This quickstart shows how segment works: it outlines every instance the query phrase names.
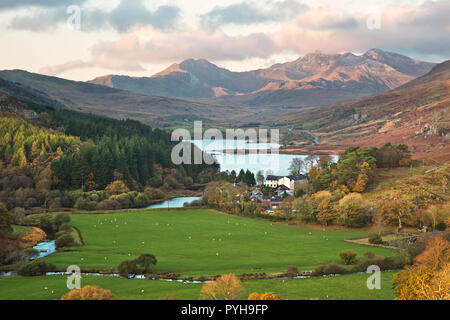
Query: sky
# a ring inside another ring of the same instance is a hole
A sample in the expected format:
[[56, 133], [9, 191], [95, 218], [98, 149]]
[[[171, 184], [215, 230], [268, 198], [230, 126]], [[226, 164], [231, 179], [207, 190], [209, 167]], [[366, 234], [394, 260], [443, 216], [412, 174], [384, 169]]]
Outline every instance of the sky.
[[307, 53], [319, 50], [328, 53], [352, 52], [359, 55], [372, 48], [378, 48], [407, 55], [416, 59], [438, 62], [450, 59], [450, 0], [218, 0], [0, 0], [0, 69], [19, 69], [82, 81], [109, 74], [118, 74], [134, 76], [150, 76], [173, 64], [190, 58], [206, 59], [220, 66], [236, 72], [268, 67], [276, 63], [292, 61]]

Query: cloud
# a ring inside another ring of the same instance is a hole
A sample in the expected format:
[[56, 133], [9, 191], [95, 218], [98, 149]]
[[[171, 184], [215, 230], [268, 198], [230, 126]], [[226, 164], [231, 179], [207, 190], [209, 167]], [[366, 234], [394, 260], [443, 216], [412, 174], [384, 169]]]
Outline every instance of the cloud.
[[86, 0], [2, 0], [0, 3], [0, 10], [7, 10], [25, 7], [43, 7], [47, 8], [58, 7], [67, 7], [71, 5], [80, 5], [88, 1]]
[[294, 18], [296, 16], [302, 11], [307, 9], [308, 7], [295, 0], [286, 0], [279, 2], [271, 0], [257, 2], [243, 2], [223, 7], [216, 7], [209, 12], [201, 16], [201, 21], [202, 25], [212, 30], [213, 30], [223, 25], [232, 24], [242, 24], [240, 25], [259, 23], [270, 21], [282, 21]]
[[[280, 22], [280, 28], [271, 32], [232, 36], [219, 29], [194, 28], [185, 30], [171, 29], [163, 30], [155, 26], [140, 24], [131, 29], [114, 41], [101, 41], [90, 48], [92, 58], [87, 63], [74, 62], [47, 68], [48, 72], [54, 73], [92, 66], [99, 66], [113, 70], [143, 70], [142, 65], [179, 62], [189, 58], [203, 58], [218, 63], [222, 61], [242, 61], [252, 58], [269, 59], [276, 54], [296, 53], [300, 55], [317, 50], [333, 53], [347, 51], [362, 52], [375, 47], [421, 58], [432, 57], [436, 61], [450, 58], [450, 25], [446, 13], [450, 11], [450, 1], [440, 1], [438, 2], [426, 2], [423, 6], [403, 5], [394, 5], [380, 9], [381, 29], [370, 29], [367, 25], [369, 13], [351, 12], [325, 5], [312, 7], [302, 11], [293, 19]], [[258, 21], [242, 14], [236, 21]], [[231, 20], [223, 20], [218, 24]]]
[[81, 60], [74, 60], [62, 64], [51, 66], [44, 67], [39, 70], [39, 73], [47, 75], [55, 76], [70, 70], [77, 69], [87, 68], [95, 66], [92, 62], [85, 62]]
[[[148, 10], [143, 0], [121, 0], [117, 7], [110, 11], [106, 11], [98, 9], [81, 9], [81, 30], [86, 32], [95, 31], [107, 27], [111, 27], [119, 32], [124, 33], [137, 26], [150, 25], [158, 29], [167, 29], [171, 28], [179, 17], [180, 8], [173, 6], [161, 6], [152, 11]], [[8, 28], [37, 32], [55, 29], [56, 25], [60, 23], [64, 23], [70, 17], [65, 6], [56, 6], [53, 8], [49, 8], [44, 11], [40, 10], [34, 11], [30, 14], [14, 17]]]
[[268, 58], [276, 49], [273, 43], [268, 36], [262, 33], [257, 33], [246, 36], [231, 37], [220, 31], [210, 32], [202, 30], [173, 31], [169, 32], [160, 31], [152, 27], [144, 27], [116, 41], [100, 42], [92, 48], [92, 52], [93, 56], [103, 56], [114, 59], [120, 59], [126, 61], [138, 61], [143, 63], [166, 62], [170, 62], [183, 60], [187, 58], [200, 58], [216, 60], [228, 59], [235, 60], [241, 60], [250, 57], [259, 57]]
[[[389, 6], [373, 12], [370, 15], [358, 12], [347, 13], [341, 10], [327, 6], [315, 7], [299, 15], [296, 20], [282, 23], [281, 29], [271, 35], [271, 39], [281, 49], [303, 53], [315, 50], [322, 50], [328, 52], [354, 51], [361, 52], [374, 47], [378, 47], [406, 54], [415, 54], [419, 55], [426, 53], [446, 57], [450, 56], [450, 26], [448, 17], [445, 13], [450, 11], [450, 1], [440, 1], [438, 2], [428, 2], [419, 7], [410, 5]], [[369, 16], [379, 14], [380, 22], [380, 29], [368, 29], [367, 22]]]

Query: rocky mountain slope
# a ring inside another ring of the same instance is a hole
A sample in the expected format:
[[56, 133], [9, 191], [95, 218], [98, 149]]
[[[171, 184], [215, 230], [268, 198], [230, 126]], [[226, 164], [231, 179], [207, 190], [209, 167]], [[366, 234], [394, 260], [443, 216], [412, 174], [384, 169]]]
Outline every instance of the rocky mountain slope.
[[278, 125], [287, 125], [312, 130], [320, 139], [322, 144], [321, 148], [328, 146], [340, 147], [362, 145], [367, 146], [374, 145], [379, 146], [388, 142], [408, 144], [412, 149], [414, 158], [424, 158], [431, 162], [441, 163], [450, 160], [450, 60], [434, 67], [429, 73], [410, 82], [394, 90], [352, 102], [336, 104], [328, 107], [307, 109], [279, 117]]
[[327, 54], [320, 52], [310, 53], [294, 61], [281, 64], [276, 64], [268, 68], [245, 72], [233, 72], [219, 67], [203, 59], [198, 60], [190, 59], [174, 65], [150, 77], [134, 77], [111, 75], [94, 79], [91, 83], [98, 84], [143, 94], [181, 97], [188, 98], [212, 98], [223, 104], [264, 105], [278, 106], [282, 105], [303, 106], [326, 105], [386, 91], [397, 87], [430, 71], [434, 64], [415, 60], [399, 54], [373, 49], [360, 56], [351, 53], [337, 54]]

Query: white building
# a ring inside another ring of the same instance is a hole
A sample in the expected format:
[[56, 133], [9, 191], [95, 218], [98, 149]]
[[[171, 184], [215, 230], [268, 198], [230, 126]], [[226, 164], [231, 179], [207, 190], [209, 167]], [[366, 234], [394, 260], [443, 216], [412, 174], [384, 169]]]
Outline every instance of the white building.
[[307, 182], [307, 176], [303, 175], [299, 175], [279, 176], [270, 175], [266, 177], [265, 186], [268, 187], [273, 188], [277, 188], [282, 185], [283, 185], [291, 190], [295, 190], [301, 185]]

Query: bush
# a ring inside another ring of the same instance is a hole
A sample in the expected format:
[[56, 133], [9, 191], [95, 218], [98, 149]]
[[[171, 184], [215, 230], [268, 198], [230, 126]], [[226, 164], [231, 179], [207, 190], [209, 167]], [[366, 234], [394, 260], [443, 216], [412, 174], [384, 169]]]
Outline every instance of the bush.
[[378, 233], [373, 233], [369, 234], [368, 240], [370, 244], [382, 244], [383, 241], [381, 235]]
[[52, 272], [56, 270], [56, 266], [51, 263], [41, 260], [34, 260], [36, 261], [29, 262], [21, 265], [17, 270], [17, 274], [23, 276], [37, 276], [44, 275], [48, 272]]
[[374, 253], [370, 251], [366, 251], [364, 254], [364, 257], [371, 259], [375, 257], [375, 254]]
[[64, 233], [58, 237], [55, 242], [56, 247], [59, 248], [74, 246], [75, 244], [75, 240], [72, 234], [68, 233]]
[[70, 292], [61, 298], [61, 300], [112, 300], [114, 297], [110, 290], [103, 289], [97, 286], [85, 286], [84, 288], [71, 290]]
[[364, 258], [359, 261], [351, 270], [353, 272], [366, 272], [367, 268], [372, 265], [375, 265], [379, 267], [381, 271], [388, 270], [400, 269], [408, 263], [407, 259], [404, 255], [396, 254], [391, 257], [381, 257], [377, 256], [370, 258]]
[[339, 253], [340, 258], [345, 265], [350, 265], [355, 263], [356, 261], [356, 259], [357, 253], [351, 250], [347, 250]]
[[299, 273], [299, 270], [297, 266], [291, 265], [287, 267], [287, 269], [286, 273], [288, 274], [295, 275]]
[[334, 274], [344, 274], [348, 273], [348, 270], [343, 267], [340, 266], [336, 263], [328, 263], [330, 264], [320, 265], [312, 272], [313, 277], [314, 276], [320, 276]]
[[110, 199], [109, 199], [99, 202], [96, 206], [96, 210], [112, 210], [121, 209], [121, 205], [118, 201]]
[[447, 226], [445, 222], [441, 222], [439, 223], [435, 226], [435, 228], [436, 230], [441, 231], [445, 231], [447, 227]]
[[15, 224], [20, 224], [22, 221], [26, 216], [26, 211], [25, 209], [20, 207], [17, 207], [12, 210], [11, 211], [12, 217], [13, 215], [13, 220]]
[[136, 274], [138, 270], [137, 266], [137, 262], [134, 260], [124, 260], [126, 261], [122, 261], [118, 266], [118, 270], [119, 274], [123, 276], [127, 276], [130, 274]]
[[36, 249], [32, 248], [28, 248], [23, 250], [22, 254], [25, 259], [34, 257], [39, 255], [39, 251]]

